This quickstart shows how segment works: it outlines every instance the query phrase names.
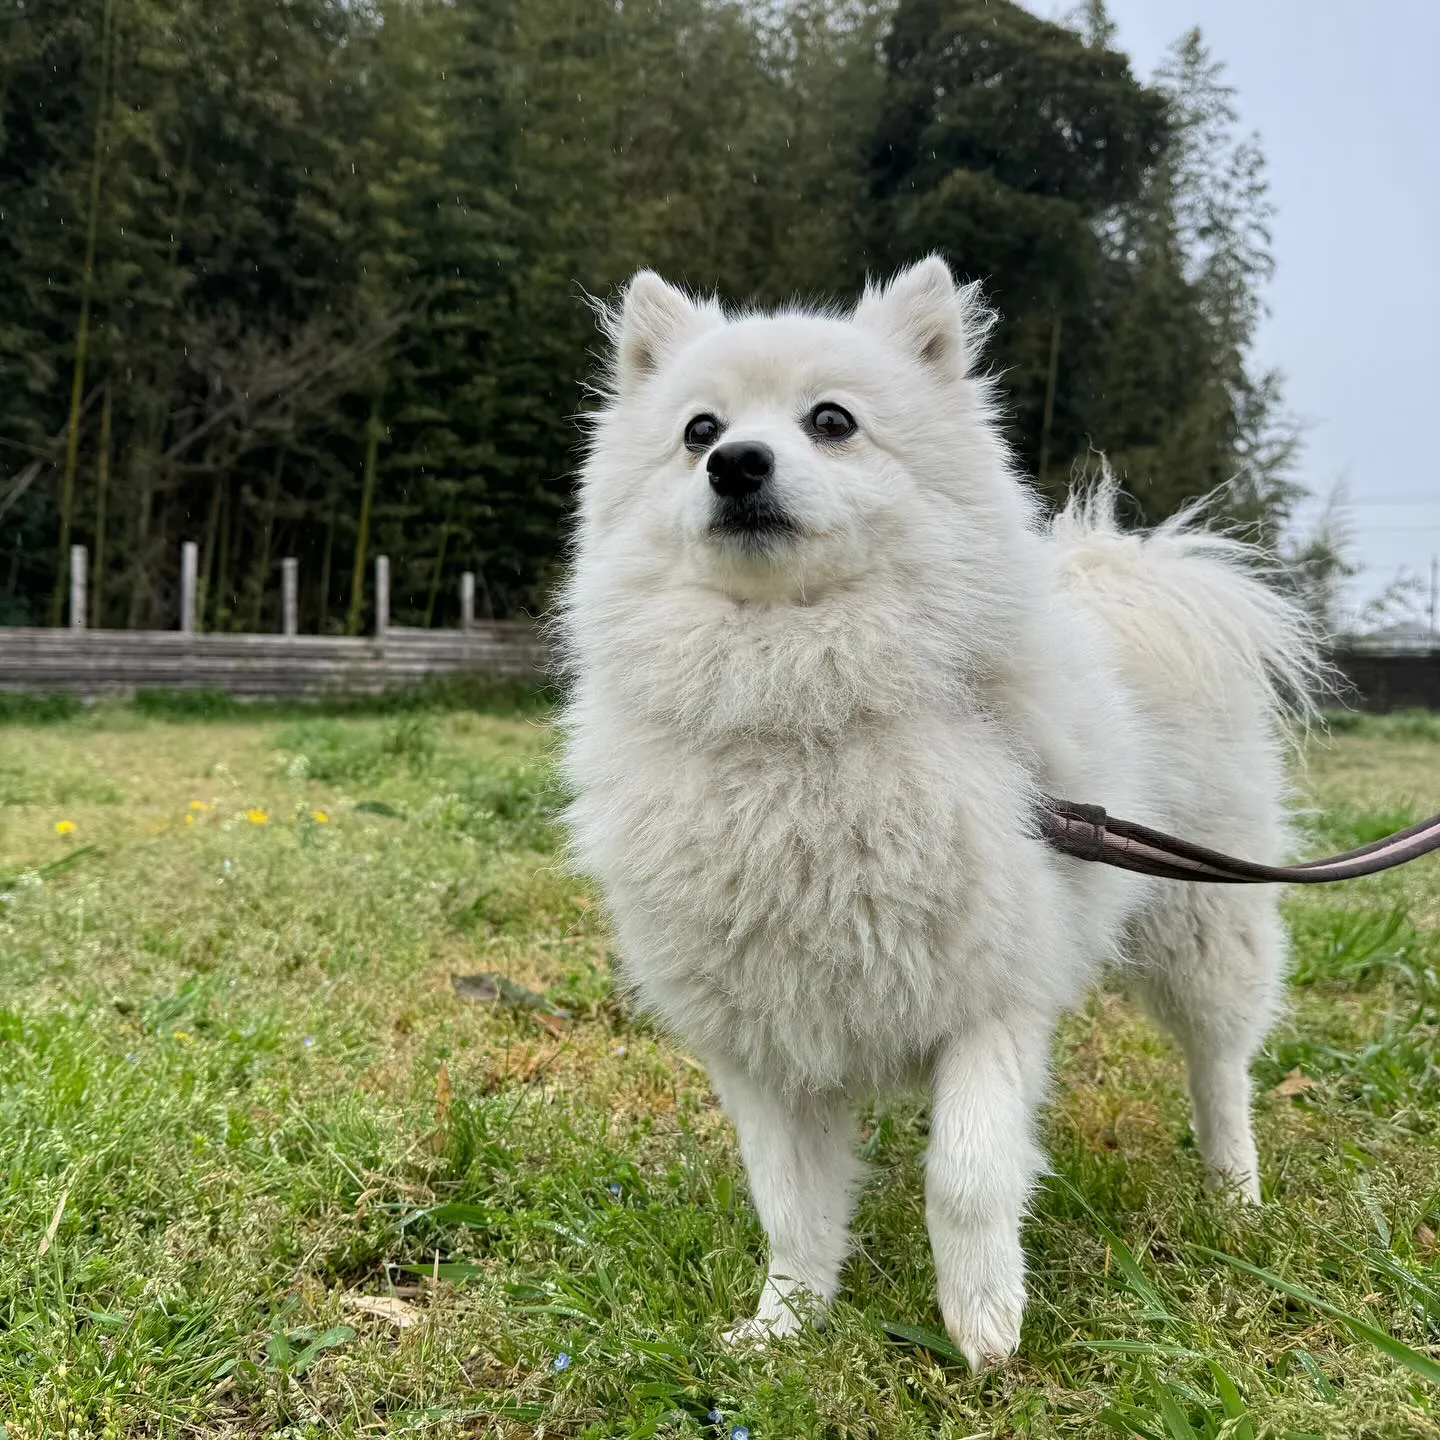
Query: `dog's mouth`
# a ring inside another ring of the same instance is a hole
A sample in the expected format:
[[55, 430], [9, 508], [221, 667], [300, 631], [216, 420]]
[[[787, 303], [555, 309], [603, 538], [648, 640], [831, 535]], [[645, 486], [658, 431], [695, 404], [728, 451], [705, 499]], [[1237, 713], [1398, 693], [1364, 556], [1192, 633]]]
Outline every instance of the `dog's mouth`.
[[801, 532], [794, 520], [784, 511], [772, 504], [747, 498], [727, 501], [717, 508], [707, 531], [712, 538], [750, 553], [759, 554], [798, 538]]

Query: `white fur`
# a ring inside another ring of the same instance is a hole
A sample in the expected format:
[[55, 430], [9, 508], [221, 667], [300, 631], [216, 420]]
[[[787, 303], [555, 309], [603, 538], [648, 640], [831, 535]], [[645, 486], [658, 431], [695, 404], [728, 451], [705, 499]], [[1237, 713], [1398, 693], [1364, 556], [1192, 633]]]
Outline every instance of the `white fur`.
[[[934, 1105], [925, 1192], [942, 1312], [953, 1339], [976, 1366], [1015, 1350], [1025, 1295], [1019, 1228], [1041, 1155], [1033, 1132], [1054, 1022], [1109, 962], [1124, 959], [1152, 1012], [1176, 1033], [1189, 1062], [1198, 1138], [1213, 1180], [1259, 1198], [1246, 1069], [1277, 1005], [1286, 949], [1272, 891], [1155, 882], [1056, 855], [1033, 832], [1037, 794], [1077, 799], [1266, 862], [1287, 849], [1281, 700], [1305, 692], [1314, 652], [1300, 615], [1255, 577], [1245, 547], [1176, 521], [1143, 538], [1117, 529], [1109, 485], [1044, 527], [998, 432], [990, 383], [972, 369], [987, 317], [936, 258], [867, 294], [855, 312], [728, 316], [642, 272], [607, 319], [616, 361], [584, 469], [577, 547], [558, 625], [572, 685], [564, 722], [574, 856], [600, 882], [619, 937], [624, 985], [705, 1060], [735, 1125], [772, 1256], [757, 1315], [734, 1334], [784, 1333], [837, 1289], [858, 1170], [849, 1138], [854, 1101], [872, 1089], [929, 1079]], [[713, 535], [707, 470], [681, 443], [686, 421], [703, 411], [776, 452], [775, 492], [801, 533], [759, 555]], [[840, 447], [810, 438], [799, 421], [820, 400], [846, 406], [860, 428]]]

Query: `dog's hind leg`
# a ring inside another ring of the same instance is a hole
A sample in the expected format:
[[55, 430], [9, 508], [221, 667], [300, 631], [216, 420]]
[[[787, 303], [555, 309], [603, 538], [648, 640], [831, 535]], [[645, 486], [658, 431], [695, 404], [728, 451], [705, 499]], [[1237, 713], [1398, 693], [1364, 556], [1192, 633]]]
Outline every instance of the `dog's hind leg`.
[[930, 1140], [926, 1161], [926, 1213], [937, 1277], [939, 1303], [949, 1334], [975, 1370], [1004, 1358], [1017, 1349], [1025, 1301], [1024, 1264], [1020, 1228], [1030, 1188], [1043, 1160], [1034, 1136], [1034, 1115], [1044, 1093], [1050, 1026], [1032, 1016], [1016, 1023], [989, 1020], [948, 1042], [936, 1058]]
[[853, 1149], [853, 1112], [841, 1097], [787, 1097], [761, 1086], [739, 1071], [715, 1066], [711, 1073], [726, 1110], [735, 1125], [755, 1207], [768, 1238], [770, 1251], [768, 1271], [755, 1316], [734, 1326], [724, 1338], [736, 1344], [794, 1333], [804, 1321], [808, 1307], [832, 1300], [849, 1246], [849, 1219], [863, 1168]]
[[1148, 1010], [1176, 1038], [1186, 1058], [1195, 1134], [1206, 1167], [1208, 1187], [1234, 1189], [1245, 1201], [1260, 1201], [1257, 1154], [1251, 1130], [1249, 1067], [1275, 1017], [1281, 1001], [1288, 941], [1273, 891], [1193, 887], [1165, 896], [1136, 928], [1139, 970], [1133, 986]]

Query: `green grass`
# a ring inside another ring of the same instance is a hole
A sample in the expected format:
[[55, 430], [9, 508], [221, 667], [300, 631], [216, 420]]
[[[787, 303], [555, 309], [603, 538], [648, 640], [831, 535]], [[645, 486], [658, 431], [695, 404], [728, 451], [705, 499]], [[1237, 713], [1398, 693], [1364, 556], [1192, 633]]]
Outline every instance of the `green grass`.
[[[1435, 1378], [1440, 1357], [1440, 863], [1290, 899], [1297, 959], [1291, 1011], [1255, 1068], [1267, 1204], [1248, 1216], [1202, 1194], [1178, 1057], [1118, 992], [1102, 991], [1063, 1029], [1047, 1129], [1054, 1169], [1026, 1226], [1033, 1295], [1019, 1358], [990, 1375], [971, 1377], [947, 1343], [933, 1300], [918, 1161], [926, 1137], [923, 1106], [900, 1098], [867, 1115], [863, 1145], [875, 1175], [860, 1206], [858, 1247], [829, 1327], [750, 1355], [721, 1349], [717, 1333], [755, 1300], [763, 1250], [729, 1131], [697, 1066], [611, 999], [607, 937], [588, 890], [561, 868], [553, 825], [552, 741], [543, 710], [490, 696], [483, 714], [435, 696], [347, 711], [157, 705], [11, 713], [0, 739], [0, 1418], [13, 1437], [625, 1436], [880, 1437], [1396, 1437], [1440, 1434]], [[1365, 722], [1313, 744], [1303, 778], [1316, 850], [1363, 839], [1440, 806], [1440, 736], [1420, 726]], [[518, 1005], [465, 999], [450, 978], [484, 972]]]

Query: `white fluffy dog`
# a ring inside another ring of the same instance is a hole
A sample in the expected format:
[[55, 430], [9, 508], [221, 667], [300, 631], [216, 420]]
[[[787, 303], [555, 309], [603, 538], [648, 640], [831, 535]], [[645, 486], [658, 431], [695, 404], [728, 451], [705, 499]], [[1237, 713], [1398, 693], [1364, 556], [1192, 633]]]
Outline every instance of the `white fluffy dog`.
[[616, 356], [584, 470], [577, 550], [559, 624], [573, 687], [565, 718], [574, 856], [599, 882], [617, 930], [626, 987], [705, 1061], [737, 1133], [771, 1258], [756, 1315], [729, 1332], [735, 1339], [787, 1333], [836, 1292], [860, 1167], [852, 1152], [852, 1106], [874, 1089], [928, 1080], [934, 1100], [924, 1188], [941, 1308], [951, 1338], [976, 1367], [1016, 1350], [1026, 1292], [1020, 1226], [1042, 1158], [1035, 1134], [1053, 1026], [1108, 962], [1123, 960], [1137, 990], [1185, 1051], [1198, 1142], [1213, 1182], [1259, 1198], [1246, 1069], [1277, 1008], [1287, 946], [1273, 891], [1145, 879], [1055, 854], [1036, 835], [1037, 796], [1072, 798], [1261, 861], [1279, 861], [1288, 846], [1281, 699], [1304, 691], [1315, 660], [1303, 617], [1252, 573], [1244, 546], [1173, 523], [1145, 536], [1119, 532], [1104, 492], [1044, 526], [1000, 436], [990, 382], [974, 370], [987, 316], [935, 257], [868, 292], [853, 313], [728, 314], [641, 271], [607, 321]]

